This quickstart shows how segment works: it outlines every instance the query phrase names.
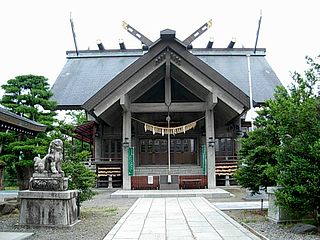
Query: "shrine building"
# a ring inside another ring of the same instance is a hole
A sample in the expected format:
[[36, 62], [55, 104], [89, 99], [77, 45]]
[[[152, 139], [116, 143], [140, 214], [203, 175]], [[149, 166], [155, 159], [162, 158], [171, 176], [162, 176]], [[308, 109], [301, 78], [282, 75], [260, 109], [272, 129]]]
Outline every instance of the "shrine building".
[[177, 39], [173, 30], [167, 29], [160, 32], [160, 38], [154, 42], [139, 34], [144, 45], [142, 49], [126, 49], [123, 43], [120, 49], [107, 50], [100, 46], [100, 50], [68, 51], [66, 64], [52, 87], [53, 97], [61, 110], [86, 110], [89, 122], [77, 128], [77, 134], [93, 145], [93, 154], [90, 164], [95, 164], [98, 177], [98, 185], [104, 187], [110, 181], [124, 189], [167, 189], [190, 188], [214, 188], [218, 185], [231, 184], [233, 173], [237, 167], [237, 152], [239, 145], [239, 140], [250, 125], [244, 118], [250, 107], [250, 81], [252, 81], [252, 105], [258, 106], [268, 99], [272, 98], [276, 85], [282, 85], [265, 58], [266, 49], [233, 48], [232, 44], [225, 48], [212, 48], [212, 44], [204, 48], [192, 48], [191, 42], [195, 37], [195, 33], [183, 41]]

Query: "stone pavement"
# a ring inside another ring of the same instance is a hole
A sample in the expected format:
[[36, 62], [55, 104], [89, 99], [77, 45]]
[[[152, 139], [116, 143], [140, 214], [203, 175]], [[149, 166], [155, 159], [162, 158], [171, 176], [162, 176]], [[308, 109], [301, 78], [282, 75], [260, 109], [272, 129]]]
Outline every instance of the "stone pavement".
[[26, 239], [33, 235], [34, 235], [34, 233], [18, 232], [0, 232], [0, 240], [21, 240]]
[[0, 201], [4, 201], [5, 198], [13, 198], [17, 197], [18, 193], [18, 190], [1, 190], [0, 193]]
[[139, 198], [135, 203], [107, 235], [103, 240], [119, 240], [130, 239], [141, 240], [164, 239], [168, 240], [172, 239], [177, 240], [182, 239], [186, 240], [191, 239], [216, 240], [241, 240], [260, 239], [224, 213], [211, 204], [204, 197], [181, 197], [179, 198]]
[[262, 205], [261, 202], [262, 201], [249, 201], [245, 202], [213, 202], [212, 204], [216, 207], [221, 210], [233, 210], [256, 209], [261, 209], [261, 204], [263, 209], [268, 209], [268, 201], [263, 201]]
[[216, 188], [212, 189], [193, 189], [165, 190], [118, 190], [115, 192], [111, 194], [111, 198], [154, 198], [175, 197], [195, 197], [218, 198], [226, 198], [231, 197], [231, 194], [227, 191], [220, 188]]

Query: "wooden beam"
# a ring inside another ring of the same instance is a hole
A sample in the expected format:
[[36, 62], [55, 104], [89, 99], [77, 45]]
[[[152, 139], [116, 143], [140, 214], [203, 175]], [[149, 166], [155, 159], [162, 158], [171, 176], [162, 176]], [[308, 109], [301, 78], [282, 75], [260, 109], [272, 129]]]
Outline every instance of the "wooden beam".
[[206, 101], [206, 95], [210, 92], [202, 86], [196, 81], [182, 71], [181, 71], [174, 67], [174, 66], [175, 65], [171, 66], [172, 71], [171, 75], [174, 80], [175, 80], [185, 88], [194, 94], [203, 101]]
[[140, 83], [131, 90], [128, 92], [130, 98], [132, 102], [136, 101], [136, 100], [149, 90], [160, 81], [163, 79], [164, 75], [164, 68], [159, 68], [151, 76]]
[[212, 93], [209, 93], [207, 96], [207, 106], [209, 110], [213, 110], [215, 106], [218, 102], [218, 100], [216, 95]]
[[123, 28], [143, 43], [149, 47], [154, 43], [149, 39], [146, 37], [141, 33], [131, 26], [124, 21], [123, 22]]
[[190, 44], [196, 39], [200, 36], [212, 26], [212, 19], [210, 20], [206, 23], [203, 25], [193, 33], [187, 38], [183, 41], [184, 44], [188, 46]]
[[173, 42], [170, 47], [180, 58], [180, 65], [188, 64], [194, 68], [198, 72], [204, 75], [218, 86], [224, 91], [235, 97], [245, 108], [249, 108], [249, 103], [250, 101], [248, 96], [231, 82], [218, 72], [203, 61], [196, 57], [188, 51], [187, 51], [180, 45], [176, 42]]
[[222, 91], [214, 91], [214, 94], [232, 109], [239, 114], [242, 114], [245, 108], [244, 107], [241, 103], [237, 101], [234, 97], [229, 94], [226, 94]]
[[144, 68], [137, 72], [132, 76], [125, 82], [120, 86], [114, 90], [114, 92], [109, 95], [106, 96], [94, 109], [94, 113], [98, 116], [99, 116], [116, 102], [120, 99], [121, 96], [127, 93], [132, 89], [138, 84], [144, 80], [151, 74], [156, 70], [161, 67], [164, 63], [157, 65], [154, 64], [154, 61], [150, 62], [144, 66]]
[[168, 48], [166, 51], [165, 72], [165, 104], [168, 106], [170, 106], [171, 102], [171, 78], [170, 61], [170, 52]]
[[120, 99], [120, 104], [123, 110], [125, 111], [129, 111], [130, 109], [130, 103], [129, 99], [128, 94], [125, 94], [121, 96]]
[[165, 60], [160, 57], [165, 50], [167, 46], [167, 42], [160, 42], [153, 47], [151, 51], [139, 58], [130, 65], [124, 70], [117, 75], [88, 100], [81, 107], [88, 111], [93, 111], [93, 109], [99, 105], [106, 97], [110, 95], [117, 89], [124, 84], [140, 70], [144, 71], [146, 65], [150, 64], [150, 62], [153, 67], [156, 59], [157, 61], [156, 66], [161, 66]]
[[242, 113], [244, 109], [244, 105], [236, 98], [238, 96], [234, 96], [229, 93], [226, 89], [223, 89], [213, 81], [193, 66], [187, 62], [183, 59], [181, 59], [181, 64], [179, 65], [173, 62], [171, 63], [173, 64], [178, 68], [197, 82], [204, 87], [210, 92], [211, 92], [220, 99], [233, 109], [238, 113], [240, 114]]
[[[204, 102], [182, 102], [180, 103], [171, 103], [170, 107], [170, 111], [173, 112], [204, 112], [206, 108], [206, 103]], [[168, 108], [166, 104], [164, 103], [131, 103], [131, 108], [130, 108], [132, 112], [167, 112]]]

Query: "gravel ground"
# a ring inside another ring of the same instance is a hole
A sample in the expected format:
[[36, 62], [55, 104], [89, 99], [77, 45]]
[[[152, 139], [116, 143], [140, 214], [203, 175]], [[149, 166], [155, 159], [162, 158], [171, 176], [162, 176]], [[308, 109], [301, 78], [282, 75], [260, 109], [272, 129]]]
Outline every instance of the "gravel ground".
[[[82, 203], [81, 210], [81, 222], [70, 228], [29, 228], [16, 226], [18, 219], [18, 213], [17, 211], [9, 215], [0, 216], [0, 231], [19, 232], [35, 232], [36, 234], [29, 239], [34, 240], [55, 240], [74, 239], [101, 240], [107, 234], [126, 211], [132, 206], [136, 199], [111, 199], [110, 195], [114, 190], [98, 190], [98, 194], [91, 200]], [[290, 225], [281, 225], [270, 222], [265, 218], [266, 212], [243, 210], [224, 211], [236, 220], [249, 226], [271, 240], [276, 240], [280, 239], [287, 240], [309, 240], [320, 239], [320, 235], [298, 235], [290, 232]], [[225, 189], [231, 192], [234, 196], [230, 198], [209, 199], [210, 202], [214, 202], [235, 201], [233, 202], [243, 201], [244, 190], [239, 188], [231, 187]]]
[[[270, 240], [309, 240], [320, 239], [320, 232], [316, 235], [305, 235], [307, 234], [302, 235], [291, 233], [290, 229], [293, 225], [278, 224], [271, 222], [267, 219], [267, 211], [265, 210], [261, 212], [260, 210], [229, 210], [224, 212], [239, 222], [247, 225]], [[237, 187], [222, 187], [226, 190], [233, 194], [234, 196], [230, 198], [222, 199], [209, 199], [210, 202], [221, 202], [226, 201], [230, 202], [231, 201], [235, 202], [246, 201], [242, 198], [245, 196], [245, 189]]]
[[267, 238], [271, 240], [277, 240], [281, 239], [286, 240], [309, 240], [320, 239], [320, 232], [317, 235], [313, 234], [308, 235], [306, 234], [295, 234], [290, 232], [290, 229], [295, 225], [291, 224], [278, 224], [271, 222], [266, 218], [267, 212], [266, 210], [262, 211], [258, 210], [229, 210], [224, 212], [239, 222], [244, 223], [253, 229]]
[[18, 213], [17, 211], [9, 215], [0, 216], [0, 231], [17, 232], [35, 232], [36, 234], [28, 239], [33, 240], [65, 240], [72, 239], [76, 240], [80, 239], [93, 240], [101, 240], [107, 234], [126, 211], [132, 206], [136, 199], [111, 199], [110, 194], [114, 191], [106, 190], [99, 190], [97, 195], [91, 200], [82, 203], [81, 208], [81, 222], [70, 228], [44, 228], [46, 227], [38, 228], [22, 227], [16, 226], [18, 219]]

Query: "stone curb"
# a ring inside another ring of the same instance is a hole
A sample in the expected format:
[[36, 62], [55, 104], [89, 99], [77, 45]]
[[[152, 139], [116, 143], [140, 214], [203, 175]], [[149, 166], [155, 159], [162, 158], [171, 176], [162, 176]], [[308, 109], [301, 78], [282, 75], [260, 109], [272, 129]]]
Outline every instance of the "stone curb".
[[268, 240], [270, 239], [266, 237], [260, 233], [255, 230], [251, 227], [245, 223], [241, 222], [239, 222], [240, 224], [246, 228], [251, 232], [260, 238], [264, 240]]

